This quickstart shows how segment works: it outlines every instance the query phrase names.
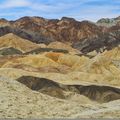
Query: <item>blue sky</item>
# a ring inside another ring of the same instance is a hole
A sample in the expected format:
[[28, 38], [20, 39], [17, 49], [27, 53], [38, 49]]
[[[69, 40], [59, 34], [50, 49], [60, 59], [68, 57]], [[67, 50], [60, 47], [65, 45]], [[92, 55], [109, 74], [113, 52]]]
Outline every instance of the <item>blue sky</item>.
[[14, 20], [24, 16], [39, 16], [44, 17], [50, 19], [59, 19], [64, 16], [71, 17], [72, 17], [78, 20], [88, 20], [95, 21], [101, 18], [107, 18], [107, 17], [111, 18], [115, 17], [120, 16], [120, 0], [0, 0], [0, 18], [5, 18], [10, 20]]

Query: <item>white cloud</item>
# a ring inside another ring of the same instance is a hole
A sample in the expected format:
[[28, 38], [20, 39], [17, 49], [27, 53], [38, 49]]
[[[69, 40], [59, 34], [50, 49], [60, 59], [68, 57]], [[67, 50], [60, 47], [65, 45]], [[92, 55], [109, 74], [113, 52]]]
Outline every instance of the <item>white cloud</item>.
[[32, 6], [30, 6], [31, 9], [43, 12], [52, 13], [56, 13], [64, 11], [70, 9], [70, 8], [75, 6], [75, 3], [74, 5], [72, 4], [67, 4], [67, 5], [63, 3], [59, 3], [55, 5], [53, 5], [38, 3], [40, 4], [32, 4]]
[[[42, 0], [5, 0], [1, 4], [1, 0], [0, 3], [0, 17], [10, 18], [10, 17], [15, 19], [24, 16], [39, 16], [47, 18], [56, 18], [54, 19], [60, 18], [64, 16], [73, 17], [78, 20], [82, 20], [86, 19], [94, 21], [98, 20], [99, 18], [106, 17], [112, 17], [119, 16], [120, 12], [115, 12], [120, 9], [119, 6], [120, 5], [105, 4], [102, 6], [92, 4], [94, 5], [90, 5], [85, 3], [87, 2], [100, 1], [98, 0], [44, 0], [47, 2], [45, 2]], [[25, 9], [11, 9], [14, 8], [22, 8], [20, 7], [25, 7]], [[101, 0], [103, 1], [105, 0]]]
[[87, 9], [84, 8], [79, 10], [77, 13], [70, 13], [68, 16], [76, 18], [78, 20], [88, 20], [97, 21], [98, 19], [105, 18], [112, 18], [116, 17], [120, 15], [120, 13], [112, 12], [115, 10], [119, 9], [119, 6], [113, 7], [115, 6], [111, 6], [108, 5], [104, 6], [93, 6], [89, 7], [89, 6], [86, 7]]
[[32, 4], [27, 0], [5, 0], [4, 2], [0, 4], [0, 9], [14, 8], [17, 7], [26, 7]]

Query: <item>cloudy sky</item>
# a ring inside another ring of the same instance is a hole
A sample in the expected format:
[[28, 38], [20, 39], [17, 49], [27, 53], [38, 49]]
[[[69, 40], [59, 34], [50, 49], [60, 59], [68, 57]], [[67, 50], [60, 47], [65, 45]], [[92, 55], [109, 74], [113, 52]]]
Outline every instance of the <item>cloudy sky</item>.
[[52, 17], [52, 19], [56, 18], [59, 19], [64, 16], [71, 17], [72, 17], [78, 20], [82, 20], [86, 19], [88, 20], [95, 21], [101, 18], [106, 17], [112, 18], [113, 17], [120, 16], [120, 0], [0, 0], [0, 18], [5, 18], [10, 20], [14, 20], [24, 16], [39, 16], [51, 19]]

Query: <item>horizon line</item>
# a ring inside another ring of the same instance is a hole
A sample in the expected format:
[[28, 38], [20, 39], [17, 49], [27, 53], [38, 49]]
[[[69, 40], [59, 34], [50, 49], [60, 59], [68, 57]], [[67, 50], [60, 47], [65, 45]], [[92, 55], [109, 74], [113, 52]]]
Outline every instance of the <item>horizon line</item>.
[[49, 18], [40, 16], [28, 15], [30, 16], [25, 15], [27, 16], [23, 16], [15, 18], [14, 19], [5, 17], [0, 17], [0, 19], [4, 19], [8, 21], [15, 21], [25, 17], [37, 17], [42, 18], [48, 20], [61, 20], [63, 18], [67, 18], [74, 19], [76, 21], [83, 22], [81, 21], [86, 21], [95, 23], [101, 19], [112, 19], [120, 17], [119, 15], [117, 16], [118, 15], [111, 17], [103, 17], [96, 20], [88, 19], [83, 19], [85, 18], [79, 19], [78, 19], [74, 17], [67, 16], [63, 16], [59, 18], [51, 18], [47, 17]]

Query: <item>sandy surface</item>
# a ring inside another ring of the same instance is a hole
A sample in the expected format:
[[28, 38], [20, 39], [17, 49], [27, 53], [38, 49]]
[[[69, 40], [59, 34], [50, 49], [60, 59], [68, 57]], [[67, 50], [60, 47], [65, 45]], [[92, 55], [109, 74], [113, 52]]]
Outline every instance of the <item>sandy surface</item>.
[[46, 95], [36, 91], [33, 91], [25, 86], [16, 81], [16, 79], [22, 76], [32, 76], [41, 78], [45, 78], [67, 85], [71, 85], [75, 84], [80, 85], [96, 85], [100, 86], [101, 85], [115, 87], [120, 88], [120, 77], [119, 56], [117, 47], [114, 51], [109, 51], [98, 55], [91, 59], [84, 56], [80, 57], [81, 56], [67, 54], [49, 53], [35, 55], [19, 56], [14, 56], [10, 58], [6, 57], [7, 58], [1, 57], [0, 60], [0, 92], [0, 118], [120, 118], [120, 100], [117, 100], [106, 103], [100, 103], [90, 100], [89, 98], [79, 94], [73, 94], [70, 98], [66, 99], [60, 99]]
[[84, 101], [87, 100], [85, 101], [87, 102], [82, 102], [83, 97], [76, 98], [80, 100], [75, 101], [75, 98], [72, 100], [63, 100], [55, 98], [42, 94], [38, 92], [33, 91], [21, 84], [16, 81], [5, 78], [0, 78], [0, 117], [3, 118], [87, 118], [96, 117], [100, 118], [102, 117], [111, 118], [115, 118], [120, 117], [120, 102], [119, 100], [115, 101], [109, 103], [99, 104], [95, 102], [89, 102], [91, 101], [84, 98]]

